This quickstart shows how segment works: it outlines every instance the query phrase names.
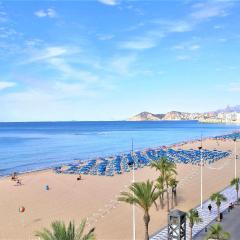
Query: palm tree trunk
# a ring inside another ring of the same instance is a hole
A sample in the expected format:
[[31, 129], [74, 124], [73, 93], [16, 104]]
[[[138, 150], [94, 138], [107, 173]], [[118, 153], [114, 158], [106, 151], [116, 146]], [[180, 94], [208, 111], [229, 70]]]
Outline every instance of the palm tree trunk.
[[190, 227], [190, 233], [189, 240], [192, 240], [192, 227]]
[[165, 208], [164, 207], [163, 198], [163, 194], [160, 194], [159, 198], [161, 209]]
[[153, 202], [157, 211], [159, 210], [158, 206], [155, 200], [154, 202]]
[[220, 221], [220, 206], [217, 206], [218, 218], [219, 223]]
[[166, 189], [167, 195], [167, 210], [169, 213], [169, 197], [168, 184], [167, 186], [167, 191]]
[[173, 190], [172, 188], [171, 201], [171, 209], [173, 209], [174, 193]]
[[174, 197], [175, 201], [175, 205], [176, 207], [178, 203], [177, 200], [177, 191], [175, 190]]
[[148, 226], [150, 221], [150, 217], [148, 213], [149, 212], [145, 212], [143, 220], [144, 220], [145, 228], [145, 240], [149, 240]]

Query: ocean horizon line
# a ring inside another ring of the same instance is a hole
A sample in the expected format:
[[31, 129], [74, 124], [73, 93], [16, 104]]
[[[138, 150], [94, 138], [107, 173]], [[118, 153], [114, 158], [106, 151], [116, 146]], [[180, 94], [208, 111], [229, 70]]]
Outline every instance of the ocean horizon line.
[[52, 122], [56, 123], [61, 122], [182, 122], [199, 122], [199, 120], [186, 120], [182, 119], [178, 120], [146, 120], [136, 121], [130, 120], [124, 119], [126, 120], [55, 120], [37, 121], [0, 121], [0, 123], [37, 123]]

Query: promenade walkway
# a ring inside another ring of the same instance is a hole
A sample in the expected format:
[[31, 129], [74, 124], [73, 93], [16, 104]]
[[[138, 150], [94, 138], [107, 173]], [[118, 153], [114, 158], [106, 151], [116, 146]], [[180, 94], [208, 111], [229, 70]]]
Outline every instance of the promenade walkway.
[[[240, 227], [240, 223], [239, 219], [240, 213], [240, 207], [238, 206], [236, 206], [232, 211], [231, 209], [230, 213], [227, 212], [224, 216], [223, 220], [221, 223], [222, 226], [224, 230], [225, 231], [229, 232], [231, 235], [231, 240], [236, 240], [240, 239], [240, 230], [239, 232]], [[193, 239], [196, 240], [203, 240], [206, 235], [205, 231], [203, 230]], [[209, 230], [210, 225], [217, 223], [215, 222], [211, 223], [208, 228]]]
[[[193, 236], [195, 236], [208, 225], [217, 217], [217, 209], [216, 205], [209, 200], [208, 200], [204, 202], [202, 210], [200, 205], [196, 208], [199, 213], [199, 215], [202, 219], [204, 221], [198, 224], [193, 227]], [[234, 187], [229, 186], [222, 191], [220, 192], [223, 194], [227, 197], [227, 202], [223, 202], [221, 206], [221, 212], [225, 211], [228, 208], [229, 204], [236, 201], [236, 191]], [[150, 240], [167, 240], [168, 233], [167, 228], [168, 227], [165, 227], [157, 233], [152, 236], [151, 236]], [[212, 212], [210, 213], [207, 207], [211, 202], [212, 206]], [[187, 221], [187, 239], [189, 239], [189, 226]]]

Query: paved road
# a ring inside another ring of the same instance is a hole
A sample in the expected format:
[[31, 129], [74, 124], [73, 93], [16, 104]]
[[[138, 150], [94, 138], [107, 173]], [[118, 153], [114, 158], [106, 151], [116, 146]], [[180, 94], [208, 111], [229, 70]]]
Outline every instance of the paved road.
[[[240, 206], [237, 206], [229, 213], [226, 211], [223, 216], [224, 217], [222, 223], [221, 223], [223, 227], [224, 230], [231, 233], [231, 240], [240, 240]], [[203, 231], [202, 231], [193, 239], [196, 240], [203, 240], [206, 233]], [[213, 224], [216, 223], [214, 220]]]

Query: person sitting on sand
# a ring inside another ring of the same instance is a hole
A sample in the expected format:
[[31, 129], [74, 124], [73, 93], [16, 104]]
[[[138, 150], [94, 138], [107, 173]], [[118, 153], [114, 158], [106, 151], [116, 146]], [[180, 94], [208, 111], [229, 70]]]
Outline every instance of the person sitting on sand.
[[20, 186], [22, 185], [22, 183], [20, 179], [17, 179], [17, 185]]
[[81, 174], [79, 174], [79, 177], [77, 179], [78, 181], [82, 179], [81, 176]]
[[15, 171], [12, 175], [11, 180], [16, 181], [17, 179], [17, 173]]

